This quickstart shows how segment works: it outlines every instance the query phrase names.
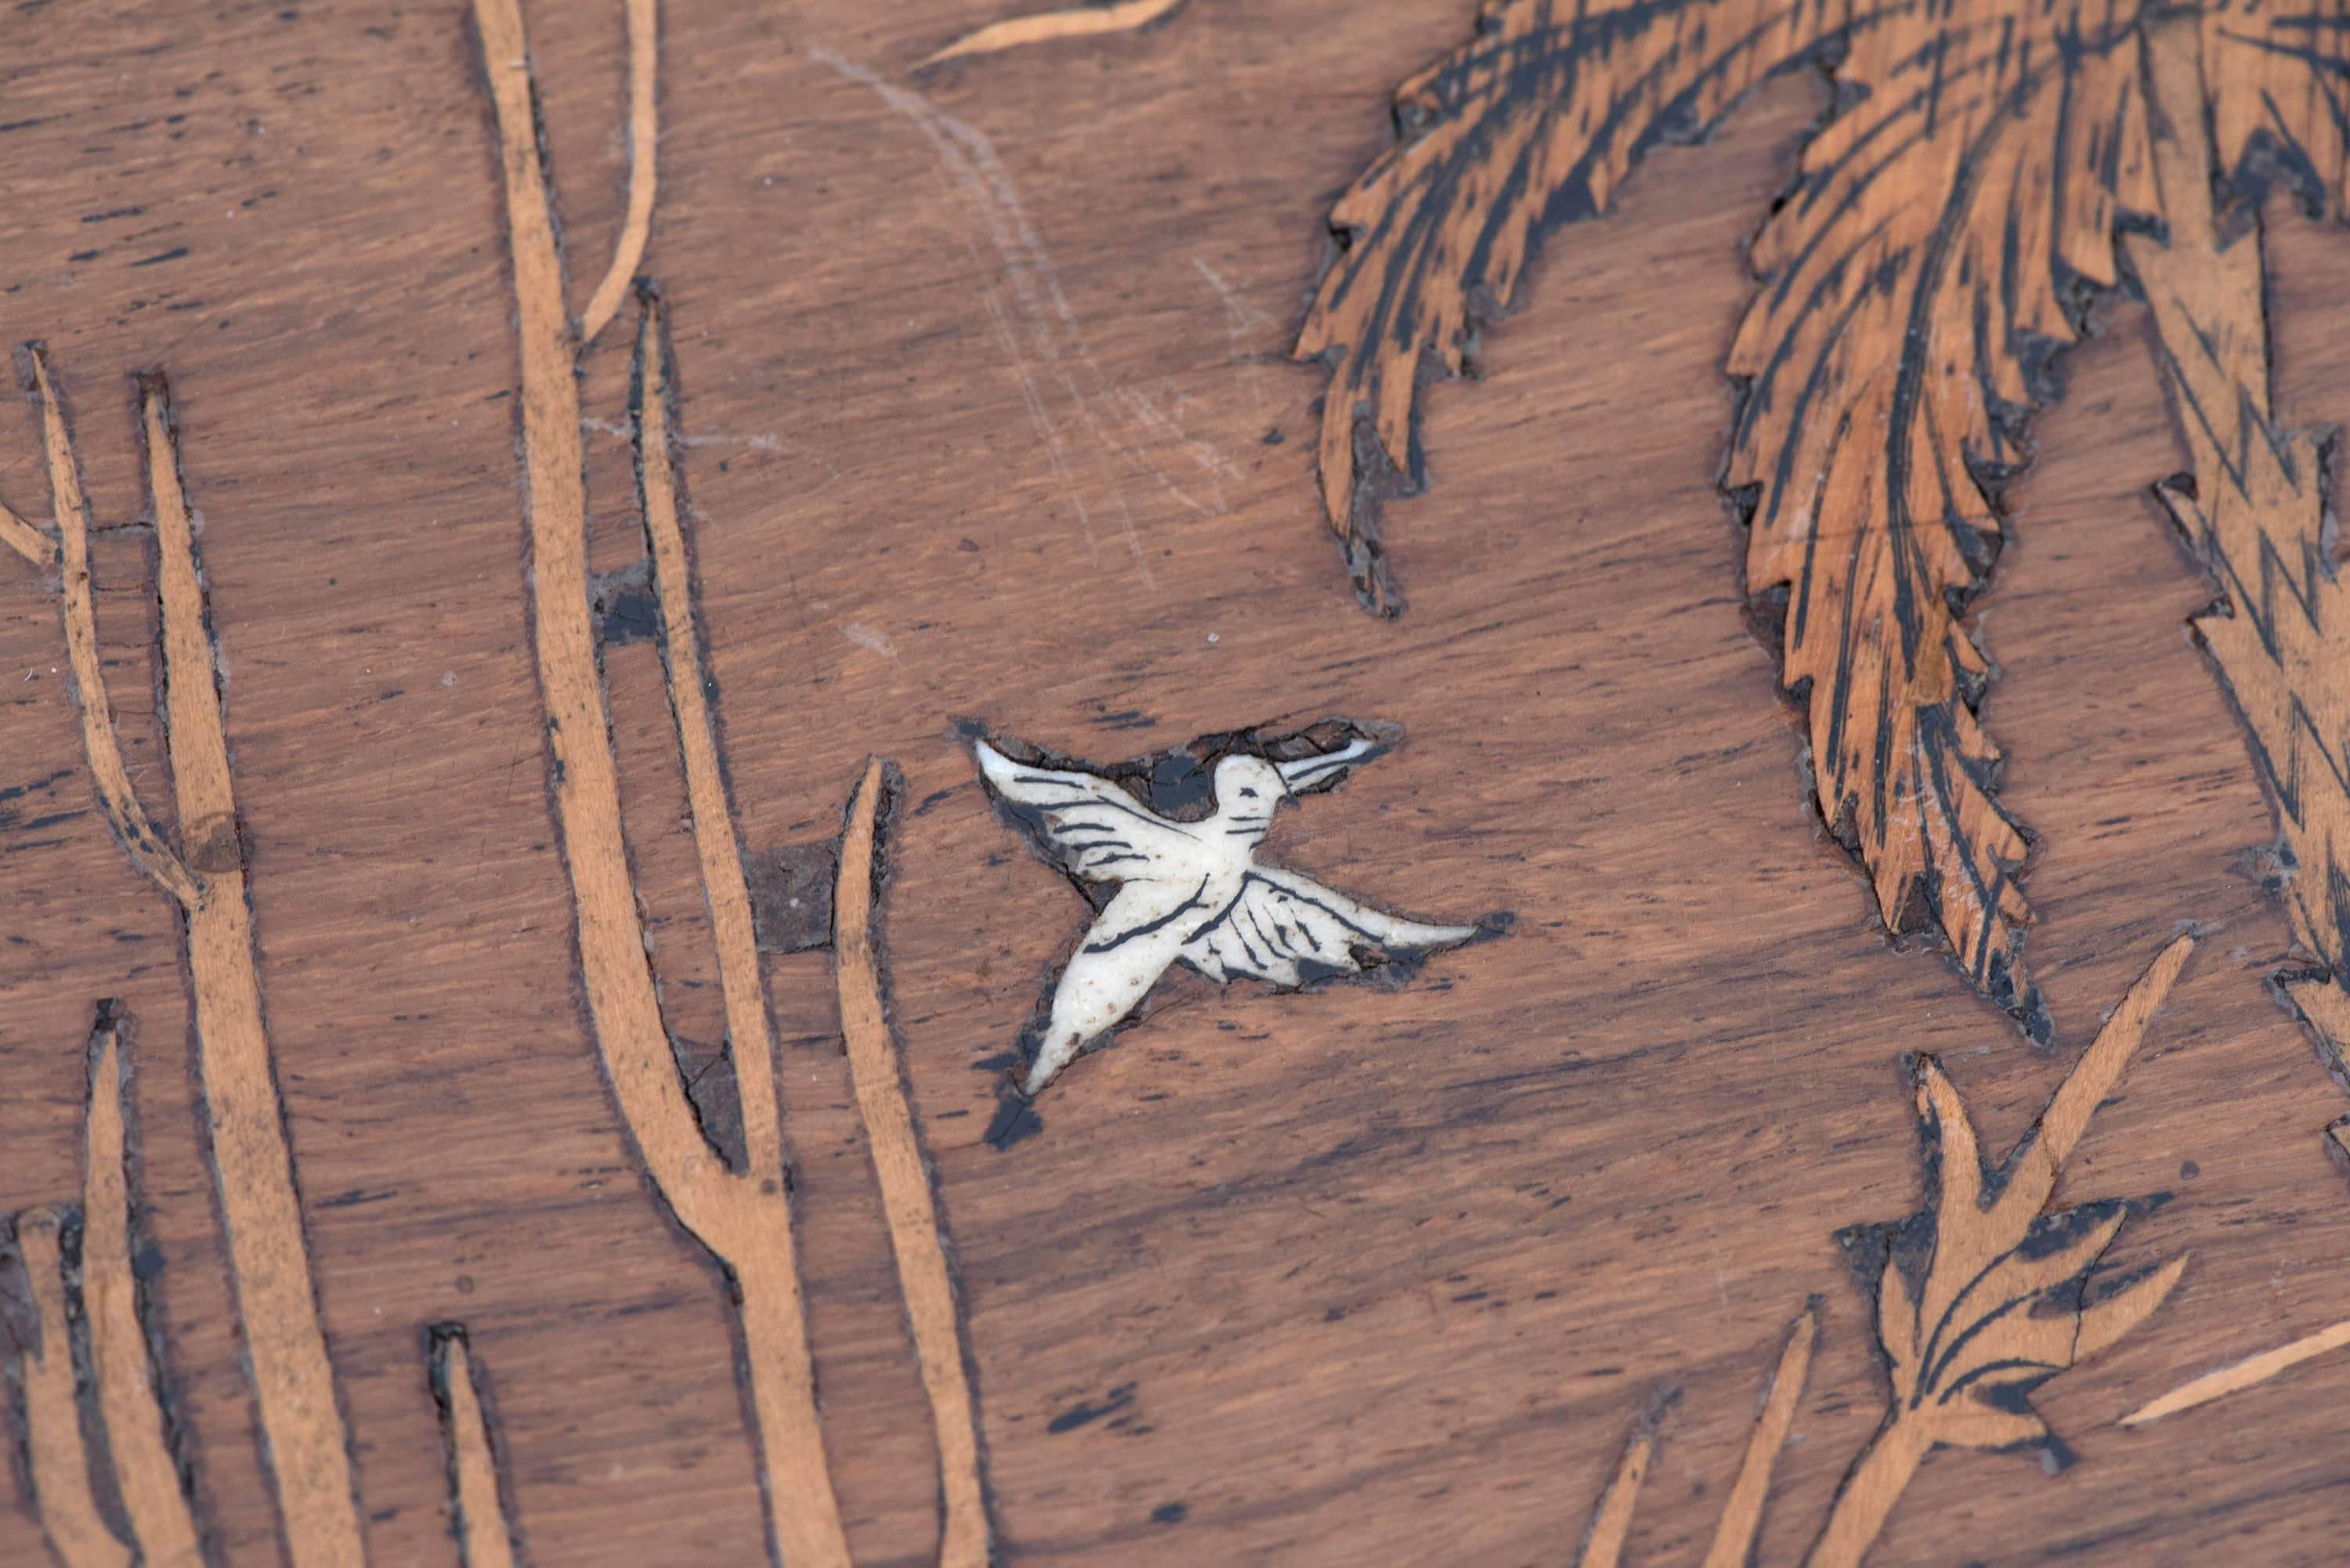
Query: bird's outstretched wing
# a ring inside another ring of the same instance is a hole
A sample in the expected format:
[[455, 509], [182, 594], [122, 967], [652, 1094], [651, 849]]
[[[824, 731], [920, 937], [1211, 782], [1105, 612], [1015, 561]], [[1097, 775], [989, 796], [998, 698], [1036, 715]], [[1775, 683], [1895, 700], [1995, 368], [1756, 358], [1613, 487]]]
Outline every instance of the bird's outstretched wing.
[[1371, 760], [1388, 749], [1369, 739], [1358, 737], [1338, 750], [1288, 761], [1274, 762], [1292, 794], [1303, 794], [1334, 787], [1352, 766]]
[[1212, 981], [1254, 978], [1292, 989], [1331, 973], [1358, 973], [1366, 967], [1357, 953], [1368, 948], [1391, 956], [1405, 952], [1432, 950], [1463, 943], [1478, 934], [1475, 927], [1427, 925], [1387, 915], [1296, 874], [1258, 866], [1246, 874], [1240, 891], [1225, 908], [1197, 929], [1180, 952], [1182, 961]]
[[1164, 880], [1184, 876], [1199, 877], [1202, 845], [1182, 826], [1158, 816], [1114, 783], [1095, 775], [1019, 763], [982, 740], [973, 746], [988, 788], [1032, 829], [1034, 836], [1072, 876], [1095, 883]]

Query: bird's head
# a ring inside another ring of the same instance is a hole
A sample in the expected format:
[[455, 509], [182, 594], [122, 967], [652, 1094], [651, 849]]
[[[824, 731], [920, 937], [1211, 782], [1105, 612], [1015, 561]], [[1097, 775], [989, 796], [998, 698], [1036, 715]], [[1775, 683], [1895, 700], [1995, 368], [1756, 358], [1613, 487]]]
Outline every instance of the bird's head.
[[1284, 779], [1275, 765], [1257, 756], [1230, 755], [1218, 762], [1212, 777], [1219, 816], [1229, 832], [1244, 833], [1262, 838], [1277, 807], [1295, 799]]

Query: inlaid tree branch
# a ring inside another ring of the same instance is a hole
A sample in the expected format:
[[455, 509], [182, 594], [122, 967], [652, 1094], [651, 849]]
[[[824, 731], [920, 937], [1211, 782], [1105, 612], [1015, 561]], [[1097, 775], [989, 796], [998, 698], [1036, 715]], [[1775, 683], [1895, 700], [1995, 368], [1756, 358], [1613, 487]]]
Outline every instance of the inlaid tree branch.
[[[1791, 1326], [1762, 1396], [1755, 1424], [1701, 1568], [1749, 1568], [1759, 1538], [1773, 1470], [1792, 1430], [1817, 1338], [1817, 1303], [1810, 1303]], [[1619, 1568], [1635, 1515], [1638, 1497], [1655, 1457], [1660, 1429], [1671, 1395], [1657, 1398], [1642, 1417], [1587, 1525], [1575, 1568]]]
[[[741, 1325], [742, 1359], [760, 1459], [771, 1558], [786, 1568], [847, 1568], [848, 1548], [825, 1451], [794, 1233], [775, 1051], [740, 841], [733, 816], [677, 467], [671, 352], [659, 290], [640, 281], [630, 427], [664, 677], [719, 968], [729, 1055], [743, 1113], [743, 1161], [733, 1167], [704, 1134], [674, 1062], [629, 865], [588, 576], [577, 364], [605, 317], [602, 303], [620, 265], [634, 269], [650, 233], [657, 119], [651, 55], [658, 31], [650, 0], [629, 0], [633, 145], [639, 159], [620, 255], [576, 328], [567, 316], [553, 200], [540, 159], [519, 0], [475, 0], [474, 12], [499, 133], [520, 348], [523, 468], [534, 648], [546, 717], [553, 799], [574, 896], [579, 960], [593, 1033], [613, 1095], [652, 1188], [677, 1221], [724, 1269]], [[889, 1036], [871, 929], [881, 773], [877, 763], [858, 790], [841, 854], [836, 944], [844, 1027], [941, 1456], [941, 1568], [983, 1568], [990, 1552], [975, 1411], [937, 1212]]]
[[499, 129], [520, 345], [524, 477], [534, 647], [546, 714], [552, 793], [573, 888], [580, 966], [591, 1022], [608, 1081], [652, 1185], [673, 1215], [726, 1269], [740, 1315], [773, 1554], [794, 1568], [845, 1568], [849, 1555], [822, 1441], [779, 1134], [780, 1116], [764, 995], [747, 996], [740, 961], [723, 867], [742, 876], [730, 814], [709, 820], [708, 782], [694, 766], [712, 745], [697, 669], [678, 670], [678, 655], [700, 659], [692, 623], [671, 624], [664, 642], [705, 874], [715, 858], [723, 874], [711, 897], [749, 1157], [735, 1171], [704, 1137], [675, 1067], [645, 943], [622, 831], [618, 771], [603, 705], [600, 663], [590, 613], [580, 409], [575, 369], [580, 345], [565, 309], [553, 209], [540, 161], [519, 0], [476, 0], [474, 13]]
[[[2083, 335], [2094, 296], [2119, 281], [2116, 231], [2161, 218], [2170, 189], [2155, 179], [2144, 73], [2146, 30], [2167, 8], [2070, 0], [2042, 5], [1638, 0], [1573, 11], [1545, 0], [1487, 0], [1474, 39], [1398, 89], [1399, 140], [1342, 196], [1330, 219], [1343, 244], [1307, 317], [1295, 352], [1330, 364], [1318, 461], [1325, 508], [1367, 605], [1390, 614], [1401, 604], [1379, 554], [1376, 501], [1423, 484], [1415, 421], [1420, 383], [1471, 368], [1478, 333], [1513, 296], [1537, 244], [1557, 225], [1597, 213], [1648, 146], [1703, 131], [1768, 71], [1811, 58], [1825, 63], [1839, 106], [1804, 149], [1796, 185], [1768, 216], [1750, 254], [1760, 284], [1726, 359], [1743, 393], [1721, 483], [1747, 522], [1746, 587], [1783, 660], [1783, 685], [1802, 706], [1814, 800], [1822, 818], [1866, 867], [1888, 928], [1937, 928], [1972, 981], [2044, 1042], [2053, 1028], [2022, 958], [2030, 910], [2018, 883], [2031, 840], [1993, 799], [2001, 754], [1977, 718], [1991, 670], [1965, 620], [2004, 538], [1999, 493], [2029, 457], [2028, 416], [2055, 394], [2051, 361]], [[2346, 159], [2339, 84], [2350, 47], [2338, 19], [2220, 0], [2186, 16], [2213, 60], [2189, 109], [2218, 129], [2220, 169], [2283, 169], [2328, 201], [2342, 189]], [[2233, 309], [2259, 313], [2257, 270]]]
[[152, 514], [161, 627], [164, 732], [177, 815], [176, 843], [158, 830], [138, 801], [121, 757], [99, 656], [88, 509], [66, 410], [41, 344], [25, 348], [20, 358], [39, 411], [56, 540], [24, 526], [5, 531], [5, 542], [37, 566], [57, 565], [68, 662], [93, 782], [103, 811], [131, 861], [176, 902], [192, 995], [197, 1077], [265, 1466], [274, 1484], [292, 1568], [358, 1568], [363, 1554], [354, 1477], [310, 1268], [286, 1128], [264, 1021], [244, 859], [224, 732], [224, 694], [192, 513], [182, 486], [168, 386], [159, 373], [140, 378], [139, 406]]
[[885, 1004], [879, 950], [878, 890], [884, 873], [878, 848], [888, 771], [878, 758], [868, 764], [851, 798], [834, 895], [835, 967], [844, 1040], [879, 1189], [940, 1456], [941, 1513], [939, 1568], [984, 1568], [991, 1560], [991, 1532], [980, 1447], [977, 1406], [961, 1334], [962, 1324], [929, 1165], [923, 1152]]
[[[9, 1374], [26, 1444], [24, 1460], [45, 1534], [62, 1568], [203, 1568], [204, 1559], [191, 1502], [192, 1483], [174, 1440], [175, 1423], [154, 1362], [147, 1299], [133, 1262], [134, 1181], [130, 1139], [130, 1086], [123, 1058], [126, 1022], [117, 1002], [100, 1003], [88, 1051], [81, 1200], [20, 1213], [10, 1226], [32, 1322], [8, 1325], [16, 1343]], [[104, 1507], [91, 1483], [93, 1472], [109, 1478]]]

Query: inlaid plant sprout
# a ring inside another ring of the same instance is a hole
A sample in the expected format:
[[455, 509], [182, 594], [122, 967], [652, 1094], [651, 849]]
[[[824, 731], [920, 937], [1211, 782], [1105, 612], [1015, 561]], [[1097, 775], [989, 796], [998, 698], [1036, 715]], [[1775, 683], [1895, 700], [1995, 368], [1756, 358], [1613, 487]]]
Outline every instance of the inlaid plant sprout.
[[[195, 1515], [193, 1470], [161, 1366], [162, 1334], [139, 1266], [139, 1170], [134, 1152], [130, 1020], [118, 1001], [99, 1002], [88, 1048], [80, 1200], [44, 1205], [0, 1222], [0, 1346], [32, 1508], [58, 1568], [204, 1568], [203, 1532]], [[519, 1558], [505, 1476], [463, 1325], [441, 1323], [427, 1332], [430, 1386], [441, 1417], [449, 1471], [452, 1524], [463, 1568], [514, 1568]]]
[[[88, 1044], [81, 1199], [20, 1212], [10, 1223], [16, 1276], [0, 1260], [0, 1308], [16, 1307], [3, 1326], [13, 1345], [8, 1371], [35, 1511], [60, 1568], [202, 1568], [203, 1557], [191, 1501], [192, 1484], [181, 1453], [155, 1349], [158, 1338], [134, 1256], [135, 1169], [128, 1130], [133, 1116], [124, 1047], [128, 1026], [119, 1002], [100, 1002]], [[92, 1475], [106, 1477], [104, 1507]], [[99, 1419], [84, 1421], [85, 1402]]]
[[458, 1323], [439, 1323], [425, 1330], [428, 1382], [440, 1418], [448, 1476], [451, 1531], [457, 1545], [461, 1568], [514, 1568], [523, 1559], [504, 1463], [489, 1418], [485, 1378], [473, 1355], [466, 1328]]
[[915, 69], [921, 70], [951, 61], [1035, 45], [1144, 30], [1170, 20], [1181, 6], [1184, 0], [1097, 0], [1088, 4], [1016, 16], [985, 26], [953, 40], [919, 62]]
[[[2097, 1269], [2134, 1207], [2110, 1199], [2046, 1212], [2062, 1165], [2119, 1078], [2195, 944], [2183, 935], [2164, 950], [2116, 1008], [2032, 1127], [1997, 1167], [1987, 1166], [1964, 1102], [1933, 1057], [1917, 1057], [1912, 1069], [1927, 1169], [1928, 1208], [1899, 1225], [1856, 1228], [1840, 1238], [1876, 1274], [1876, 1334], [1891, 1396], [1883, 1423], [1847, 1474], [1805, 1562], [1806, 1568], [1858, 1568], [1926, 1457], [1936, 1449], [2010, 1449], [2040, 1445], [2061, 1456], [2061, 1445], [2028, 1401], [2043, 1383], [2105, 1349], [2146, 1319], [2165, 1299], [2185, 1269], [2185, 1256], [2114, 1279]], [[1790, 1334], [1704, 1568], [1746, 1568], [1754, 1553], [1772, 1469], [1792, 1428], [1810, 1361], [1816, 1310], [1807, 1308]], [[1642, 1420], [1587, 1528], [1579, 1568], [1617, 1568], [1654, 1450], [1659, 1415]]]
[[[847, 1568], [850, 1555], [824, 1448], [792, 1221], [775, 1041], [718, 729], [673, 451], [670, 352], [658, 291], [640, 284], [631, 426], [665, 680], [718, 961], [731, 1064], [741, 1100], [743, 1158], [734, 1166], [705, 1137], [674, 1062], [629, 865], [588, 575], [578, 364], [617, 310], [647, 244], [657, 173], [656, 12], [652, 0], [626, 0], [630, 60], [630, 202], [617, 254], [577, 322], [567, 314], [553, 198], [542, 162], [519, 0], [474, 0], [473, 13], [498, 130], [520, 349], [522, 452], [534, 651], [546, 714], [552, 798], [575, 899], [577, 942], [591, 1026], [613, 1096], [660, 1201], [724, 1272], [737, 1313], [772, 1556], [788, 1568]], [[835, 896], [834, 952], [843, 1027], [940, 1452], [941, 1504], [939, 1563], [946, 1568], [981, 1568], [990, 1552], [975, 1407], [935, 1202], [884, 1011], [872, 921], [884, 767], [869, 764], [852, 798]]]
[[209, 627], [207, 593], [195, 540], [197, 526], [182, 486], [169, 389], [160, 372], [139, 377], [138, 399], [153, 521], [138, 531], [153, 540], [161, 650], [164, 738], [178, 818], [173, 836], [160, 830], [139, 801], [122, 758], [100, 664], [90, 553], [92, 525], [68, 420], [41, 343], [23, 348], [19, 363], [39, 411], [55, 535], [0, 506], [0, 540], [40, 571], [56, 571], [69, 673], [90, 774], [103, 812], [130, 861], [176, 903], [192, 1002], [196, 1073], [265, 1466], [273, 1482], [291, 1568], [357, 1568], [362, 1560], [361, 1529], [348, 1443], [314, 1288], [284, 1115], [264, 1020], [243, 846], [225, 740], [222, 663]]

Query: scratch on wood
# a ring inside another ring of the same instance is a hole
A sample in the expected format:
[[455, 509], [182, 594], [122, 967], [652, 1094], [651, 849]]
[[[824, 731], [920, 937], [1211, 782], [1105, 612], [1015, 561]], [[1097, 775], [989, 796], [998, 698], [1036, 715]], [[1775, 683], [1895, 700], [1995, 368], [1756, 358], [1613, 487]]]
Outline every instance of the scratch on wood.
[[[927, 99], [825, 48], [810, 55], [846, 78], [868, 87], [925, 136], [951, 182], [976, 208], [1011, 291], [1012, 321], [992, 289], [983, 297], [1058, 482], [1093, 545], [1092, 519], [1082, 495], [1075, 462], [1049, 405], [1058, 397], [1072, 410], [1068, 422], [1082, 430], [1095, 446], [1199, 515], [1220, 515], [1227, 509], [1222, 483], [1239, 472], [1209, 443], [1190, 438], [1142, 394], [1114, 382], [1094, 359], [1054, 267], [999, 154], [983, 132], [931, 105]], [[1154, 438], [1186, 445], [1208, 488], [1197, 494], [1165, 471], [1148, 448]], [[1119, 489], [1110, 491], [1120, 511], [1123, 536], [1146, 587], [1156, 587], [1139, 533]], [[1097, 402], [1121, 412], [1113, 423], [1097, 410]]]

